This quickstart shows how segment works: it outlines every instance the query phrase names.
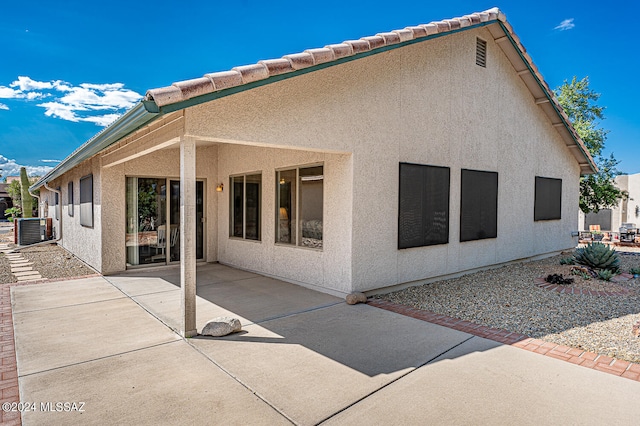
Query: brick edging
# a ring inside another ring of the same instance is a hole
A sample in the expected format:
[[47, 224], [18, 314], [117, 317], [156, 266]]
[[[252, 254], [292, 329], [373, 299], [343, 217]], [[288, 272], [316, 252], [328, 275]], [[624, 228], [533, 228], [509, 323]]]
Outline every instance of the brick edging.
[[[2, 284], [0, 287], [0, 384], [0, 403], [20, 403], [14, 336], [10, 290], [12, 284]], [[0, 424], [7, 425], [21, 425], [20, 411], [8, 411], [0, 410]]]
[[640, 364], [633, 363], [594, 353], [529, 337], [525, 335], [504, 330], [480, 325], [469, 321], [455, 318], [425, 310], [421, 310], [380, 299], [368, 299], [366, 304], [379, 308], [417, 319], [443, 326], [536, 353], [572, 363], [578, 365], [640, 382]]
[[[100, 274], [90, 274], [88, 275], [64, 278], [44, 279], [12, 283], [0, 284], [0, 404], [7, 402], [10, 403], [20, 403], [18, 376], [16, 359], [15, 346], [10, 289], [15, 286], [34, 285], [55, 282], [75, 280], [96, 277], [100, 277]], [[6, 412], [0, 409], [0, 424], [5, 425], [21, 425], [21, 416], [19, 411], [12, 411]]]

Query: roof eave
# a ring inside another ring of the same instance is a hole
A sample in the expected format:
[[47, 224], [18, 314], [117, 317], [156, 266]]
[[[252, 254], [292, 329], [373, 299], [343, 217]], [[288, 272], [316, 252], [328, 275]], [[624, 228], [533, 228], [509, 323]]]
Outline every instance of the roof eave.
[[97, 154], [115, 142], [155, 120], [163, 114], [148, 111], [142, 101], [128, 111], [122, 116], [102, 131], [86, 142], [70, 154], [60, 163], [29, 188], [32, 191], [37, 189], [83, 162]]

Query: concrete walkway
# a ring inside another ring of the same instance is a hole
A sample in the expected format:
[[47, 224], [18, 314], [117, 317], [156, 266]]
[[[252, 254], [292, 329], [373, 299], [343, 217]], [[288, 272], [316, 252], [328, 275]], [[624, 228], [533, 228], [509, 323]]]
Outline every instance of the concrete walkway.
[[[223, 338], [195, 338], [183, 340], [175, 331], [179, 316], [179, 289], [174, 285], [178, 272], [175, 268], [132, 272], [120, 276], [11, 287], [21, 402], [36, 402], [38, 410], [22, 413], [23, 424], [314, 424], [531, 424], [548, 423], [637, 425], [637, 397], [640, 393], [640, 383], [581, 367], [367, 305], [347, 306], [342, 300], [273, 279], [219, 265], [198, 266], [198, 330], [210, 317], [231, 314], [241, 318], [243, 332]], [[42, 412], [40, 403], [82, 403], [82, 412]]]

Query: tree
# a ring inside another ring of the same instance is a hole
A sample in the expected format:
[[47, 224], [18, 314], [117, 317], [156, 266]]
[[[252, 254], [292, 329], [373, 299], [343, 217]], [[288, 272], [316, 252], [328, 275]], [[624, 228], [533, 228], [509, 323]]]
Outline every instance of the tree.
[[600, 127], [598, 121], [604, 119], [603, 112], [605, 108], [596, 104], [601, 95], [590, 89], [588, 76], [578, 81], [574, 75], [570, 83], [566, 80], [555, 92], [559, 102], [567, 114], [574, 128], [584, 143], [599, 169], [598, 173], [581, 177], [580, 185], [580, 208], [585, 214], [591, 212], [597, 213], [601, 209], [614, 207], [622, 200], [628, 198], [628, 193], [617, 187], [615, 183], [615, 177], [621, 174], [616, 167], [619, 163], [612, 153], [608, 158], [601, 155], [604, 148], [608, 130]]
[[20, 170], [21, 185], [22, 197], [22, 213], [24, 218], [31, 218], [33, 215], [33, 198], [29, 192], [30, 182], [25, 167], [21, 167]]

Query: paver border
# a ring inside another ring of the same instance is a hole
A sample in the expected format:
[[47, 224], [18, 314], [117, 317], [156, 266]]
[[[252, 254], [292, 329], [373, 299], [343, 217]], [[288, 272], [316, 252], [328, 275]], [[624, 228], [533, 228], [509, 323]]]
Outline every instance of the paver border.
[[[99, 273], [75, 277], [47, 279], [41, 279], [11, 283], [0, 284], [0, 404], [9, 403], [20, 404], [20, 399], [14, 335], [10, 289], [16, 286], [32, 285], [97, 277], [101, 276]], [[20, 411], [5, 411], [4, 409], [0, 411], [0, 424], [8, 426], [18, 426], [22, 424]]]
[[370, 299], [366, 300], [368, 305], [393, 312], [413, 318], [443, 326], [525, 350], [578, 365], [640, 382], [640, 364], [618, 359], [603, 355], [545, 341], [521, 334], [481, 325], [465, 320], [459, 319], [425, 310], [418, 309], [380, 299]]

